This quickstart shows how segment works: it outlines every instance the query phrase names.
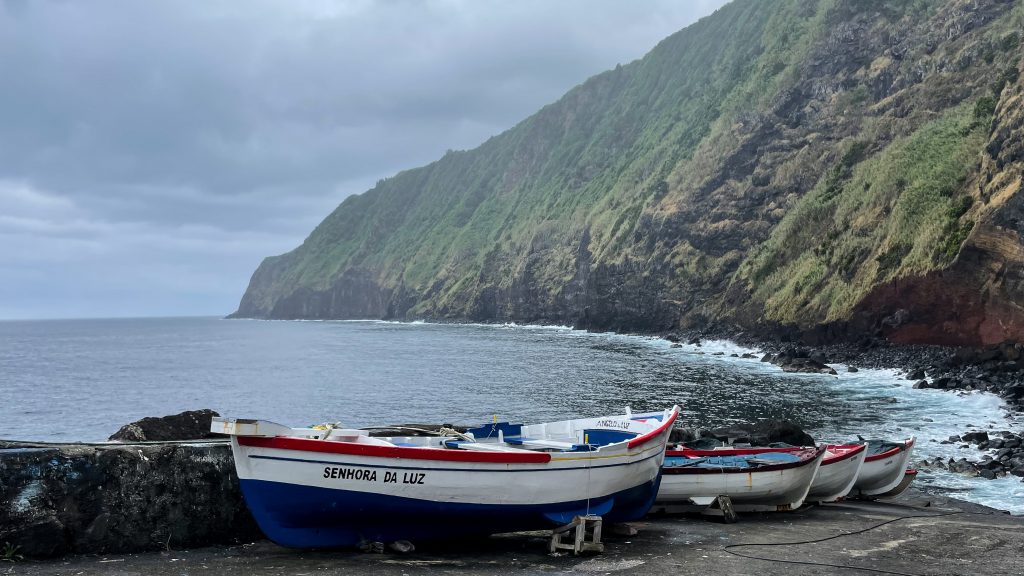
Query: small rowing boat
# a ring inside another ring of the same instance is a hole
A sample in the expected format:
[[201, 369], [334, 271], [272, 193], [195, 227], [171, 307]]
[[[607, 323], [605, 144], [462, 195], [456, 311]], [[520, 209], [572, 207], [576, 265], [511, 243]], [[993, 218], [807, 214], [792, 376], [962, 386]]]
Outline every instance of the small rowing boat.
[[[825, 455], [808, 491], [806, 500], [813, 502], [832, 502], [842, 499], [851, 491], [867, 454], [867, 443], [843, 445], [827, 445]], [[680, 453], [691, 456], [740, 455], [774, 453], [789, 453], [804, 450], [807, 447], [786, 446], [784, 447], [722, 447], [705, 450], [697, 450], [686, 448], [675, 451], [670, 450], [669, 454]]]
[[684, 450], [668, 450], [662, 470], [663, 475], [654, 510], [672, 512], [691, 510], [695, 507], [706, 507], [712, 504], [718, 496], [729, 496], [736, 511], [778, 511], [793, 510], [802, 506], [826, 451], [824, 446], [781, 451], [753, 449], [744, 453], [742, 449], [725, 450], [723, 454], [713, 450], [708, 455], [696, 455]]
[[291, 428], [261, 420], [214, 418], [210, 431], [230, 435], [237, 472], [246, 503], [266, 537], [284, 546], [306, 548], [354, 546], [367, 541], [433, 539], [549, 528], [569, 523], [575, 515], [601, 515], [608, 523], [635, 520], [647, 513], [656, 496], [668, 437], [680, 409], [676, 407], [659, 413], [617, 415], [531, 425], [492, 423], [448, 436], [371, 437], [366, 430], [343, 429]]
[[915, 441], [913, 436], [903, 442], [868, 441], [868, 452], [850, 496], [869, 499], [888, 497], [889, 493], [897, 489], [904, 479]]
[[867, 443], [846, 445], [826, 445], [827, 453], [812, 485], [807, 500], [814, 502], [834, 502], [840, 500], [848, 495], [854, 486], [867, 455]]

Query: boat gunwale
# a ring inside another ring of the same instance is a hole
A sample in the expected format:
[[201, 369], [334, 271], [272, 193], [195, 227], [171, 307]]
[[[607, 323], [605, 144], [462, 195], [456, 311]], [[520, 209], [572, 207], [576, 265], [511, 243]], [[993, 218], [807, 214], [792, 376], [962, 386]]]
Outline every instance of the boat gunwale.
[[[287, 450], [386, 458], [455, 462], [512, 464], [547, 464], [553, 461], [564, 461], [566, 458], [552, 458], [552, 453], [536, 451], [494, 452], [472, 451], [444, 448], [395, 446], [387, 446], [286, 436], [261, 437], [257, 436], [234, 435], [240, 446]], [[597, 456], [601, 450], [586, 453], [592, 458], [607, 457], [626, 457], [631, 451], [663, 436], [678, 418], [679, 406], [674, 406], [669, 416], [657, 427], [639, 436], [603, 447], [625, 444], [627, 453]], [[578, 459], [588, 459], [587, 455]]]
[[[755, 447], [745, 448], [713, 449], [709, 450], [695, 449], [668, 450], [665, 457], [693, 456], [754, 455], [768, 453], [792, 453], [815, 448], [816, 447], [797, 447]], [[834, 453], [831, 458], [827, 453], [822, 462], [822, 466], [841, 462], [854, 457], [867, 448], [867, 443], [846, 445], [826, 445], [827, 450], [841, 449], [842, 453]]]
[[723, 467], [712, 468], [708, 467], [704, 468], [695, 466], [683, 467], [668, 467], [663, 465], [662, 474], [669, 475], [712, 474], [741, 474], [780, 471], [802, 467], [816, 462], [822, 455], [826, 449], [823, 445], [815, 448], [804, 448], [805, 452], [812, 454], [797, 461], [766, 465], [753, 468]]
[[886, 451], [876, 454], [868, 454], [865, 459], [865, 463], [870, 462], [874, 462], [895, 456], [905, 450], [911, 449], [915, 442], [915, 438], [911, 438], [902, 442], [901, 445], [893, 447]]
[[630, 449], [640, 446], [654, 440], [674, 424], [678, 416], [680, 411], [678, 406], [674, 406], [668, 418], [665, 419], [660, 426], [644, 434], [628, 440], [626, 446]]
[[239, 445], [244, 446], [295, 451], [315, 452], [385, 458], [444, 461], [485, 463], [522, 464], [541, 464], [548, 463], [552, 460], [550, 452], [483, 452], [423, 447], [364, 445], [350, 442], [328, 441], [278, 436], [268, 437], [236, 436]]

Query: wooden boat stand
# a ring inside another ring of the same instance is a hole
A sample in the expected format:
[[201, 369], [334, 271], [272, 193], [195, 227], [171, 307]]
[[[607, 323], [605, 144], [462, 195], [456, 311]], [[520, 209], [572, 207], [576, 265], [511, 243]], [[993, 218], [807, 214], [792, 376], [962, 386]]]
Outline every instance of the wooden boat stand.
[[[562, 526], [553, 530], [550, 545], [550, 553], [555, 554], [559, 550], [571, 550], [575, 556], [584, 553], [601, 553], [605, 550], [602, 542], [601, 544], [602, 516], [590, 515], [584, 516], [575, 516], [571, 523]], [[591, 540], [587, 542], [586, 535], [588, 528], [591, 532]], [[562, 541], [567, 534], [573, 539], [569, 542]]]
[[721, 518], [722, 522], [727, 523], [736, 523], [738, 518], [733, 506], [730, 497], [725, 495], [719, 495], [710, 505], [701, 512], [703, 516], [708, 517]]

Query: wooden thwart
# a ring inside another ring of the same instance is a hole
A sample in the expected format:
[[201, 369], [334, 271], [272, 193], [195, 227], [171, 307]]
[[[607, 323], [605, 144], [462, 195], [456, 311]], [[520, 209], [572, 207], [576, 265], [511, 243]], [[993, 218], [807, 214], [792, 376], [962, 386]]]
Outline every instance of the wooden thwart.
[[[601, 537], [602, 517], [594, 515], [575, 516], [571, 523], [562, 526], [553, 530], [549, 551], [553, 554], [560, 550], [572, 550], [574, 555], [585, 553], [602, 553], [604, 549]], [[592, 533], [591, 540], [587, 542], [586, 535], [589, 527]], [[573, 539], [569, 542], [562, 541], [567, 535]]]

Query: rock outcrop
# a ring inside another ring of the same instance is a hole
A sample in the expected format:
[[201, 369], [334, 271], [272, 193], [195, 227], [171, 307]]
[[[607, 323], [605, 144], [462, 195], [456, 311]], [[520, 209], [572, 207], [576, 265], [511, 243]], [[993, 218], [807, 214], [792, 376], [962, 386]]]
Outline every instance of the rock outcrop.
[[71, 553], [131, 552], [251, 541], [262, 536], [242, 500], [229, 443], [219, 442], [88, 445], [52, 445], [0, 442], [0, 543], [8, 544], [26, 556], [51, 556]]
[[208, 409], [187, 411], [174, 415], [159, 417], [146, 417], [138, 421], [125, 425], [108, 438], [112, 441], [133, 442], [146, 441], [192, 440], [220, 437], [210, 432], [212, 418], [220, 415], [216, 412]]

